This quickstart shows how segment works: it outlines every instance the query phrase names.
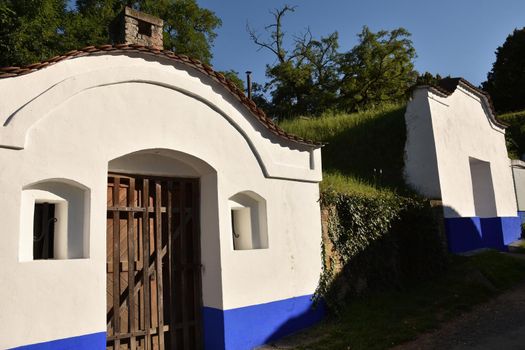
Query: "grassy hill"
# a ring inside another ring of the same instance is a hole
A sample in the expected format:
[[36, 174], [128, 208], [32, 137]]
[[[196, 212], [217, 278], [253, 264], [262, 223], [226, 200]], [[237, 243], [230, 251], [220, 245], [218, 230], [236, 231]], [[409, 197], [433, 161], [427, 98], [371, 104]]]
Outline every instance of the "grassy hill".
[[[394, 192], [402, 195], [410, 193], [405, 184], [402, 176], [404, 161], [404, 148], [406, 137], [404, 119], [406, 105], [388, 105], [380, 108], [363, 112], [350, 114], [339, 114], [327, 113], [317, 118], [303, 118], [283, 121], [279, 125], [287, 131], [305, 138], [329, 143], [322, 149], [323, 181], [320, 186], [322, 190], [332, 189], [338, 192], [348, 193], [376, 194], [380, 192]], [[521, 111], [497, 116], [501, 121], [509, 125], [506, 131], [507, 150], [511, 159], [519, 159], [521, 155], [525, 154], [525, 111]]]
[[279, 125], [287, 131], [306, 138], [329, 143], [322, 150], [322, 161], [324, 178], [321, 186], [322, 190], [333, 189], [338, 192], [349, 193], [356, 192], [366, 194], [373, 194], [379, 192], [391, 192], [402, 193], [407, 192], [402, 176], [404, 160], [405, 130], [404, 117], [405, 105], [388, 105], [377, 109], [353, 114], [325, 114], [317, 118], [286, 120]]

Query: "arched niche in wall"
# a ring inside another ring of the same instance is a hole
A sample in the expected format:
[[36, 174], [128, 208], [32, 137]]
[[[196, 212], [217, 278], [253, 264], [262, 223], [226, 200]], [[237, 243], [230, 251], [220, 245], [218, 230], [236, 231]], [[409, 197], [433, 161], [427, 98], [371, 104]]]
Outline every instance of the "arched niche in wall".
[[269, 247], [268, 237], [266, 200], [255, 192], [249, 191], [242, 191], [229, 198], [229, 203], [231, 218], [231, 225], [233, 244], [234, 250], [265, 249]]
[[469, 163], [471, 175], [473, 199], [475, 212], [475, 216], [480, 217], [497, 217], [497, 209], [494, 190], [494, 185], [492, 177], [490, 162], [470, 157], [469, 158]]
[[66, 259], [85, 258], [89, 257], [89, 224], [90, 190], [86, 187], [72, 180], [60, 179], [49, 179], [26, 186], [22, 189], [19, 260], [26, 261], [52, 259]]

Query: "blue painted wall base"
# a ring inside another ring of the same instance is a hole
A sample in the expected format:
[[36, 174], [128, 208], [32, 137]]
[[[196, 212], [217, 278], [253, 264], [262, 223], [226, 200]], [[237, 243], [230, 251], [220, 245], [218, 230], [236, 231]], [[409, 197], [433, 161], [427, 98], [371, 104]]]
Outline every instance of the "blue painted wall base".
[[205, 307], [203, 315], [204, 320], [205, 350], [248, 350], [260, 345], [265, 344], [315, 324], [323, 318], [325, 313], [325, 308], [322, 303], [313, 308], [311, 295], [307, 295], [268, 303], [228, 310], [221, 310]]
[[[203, 312], [204, 341], [206, 350], [249, 350], [257, 346], [262, 345], [313, 325], [321, 320], [325, 314], [325, 306], [321, 303], [314, 307], [311, 299], [312, 295], [307, 295], [263, 304], [222, 311], [214, 308], [204, 307]], [[12, 348], [11, 350], [104, 350], [106, 346], [106, 332], [97, 333]]]
[[445, 224], [449, 250], [454, 253], [460, 253], [482, 248], [491, 248], [506, 251], [509, 243], [519, 239], [521, 235], [521, 220], [519, 216], [514, 217], [502, 217], [486, 218], [472, 217], [450, 218], [445, 218]]
[[522, 225], [524, 222], [525, 224], [525, 211], [518, 211], [518, 216], [520, 217]]
[[102, 332], [100, 333], [91, 334], [56, 340], [47, 342], [29, 345], [20, 346], [10, 350], [102, 350], [106, 349], [106, 332]]

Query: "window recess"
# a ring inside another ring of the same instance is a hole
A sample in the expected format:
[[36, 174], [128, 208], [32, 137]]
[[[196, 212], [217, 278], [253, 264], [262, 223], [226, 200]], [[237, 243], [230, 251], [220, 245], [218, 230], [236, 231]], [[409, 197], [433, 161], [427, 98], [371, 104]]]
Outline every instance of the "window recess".
[[19, 261], [85, 258], [89, 256], [88, 248], [89, 244], [89, 190], [71, 181], [63, 181], [49, 180], [25, 187], [22, 191], [19, 256]]
[[266, 206], [266, 202], [264, 198], [253, 192], [248, 191], [238, 193], [230, 198], [229, 202], [230, 208], [232, 237], [234, 250], [265, 249], [269, 247], [268, 242]]

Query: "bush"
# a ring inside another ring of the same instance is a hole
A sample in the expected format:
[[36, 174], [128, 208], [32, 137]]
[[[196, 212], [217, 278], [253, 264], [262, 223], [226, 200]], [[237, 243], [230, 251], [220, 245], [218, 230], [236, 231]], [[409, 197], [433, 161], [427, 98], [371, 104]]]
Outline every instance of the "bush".
[[523, 154], [525, 154], [525, 111], [520, 111], [522, 112], [510, 113], [498, 116], [500, 120], [508, 125], [508, 128], [506, 129], [505, 136], [507, 147], [508, 152], [511, 159], [520, 159]]
[[373, 195], [367, 195], [355, 193], [347, 194], [324, 191], [321, 198], [323, 208], [328, 211], [327, 220], [327, 237], [323, 240], [324, 264], [319, 286], [316, 292], [317, 299], [324, 299], [330, 309], [337, 310], [349, 298], [384, 288], [402, 288], [413, 280], [423, 279], [441, 272], [445, 269], [447, 256], [437, 223], [428, 201], [416, 197], [410, 198], [388, 193], [380, 193]]

